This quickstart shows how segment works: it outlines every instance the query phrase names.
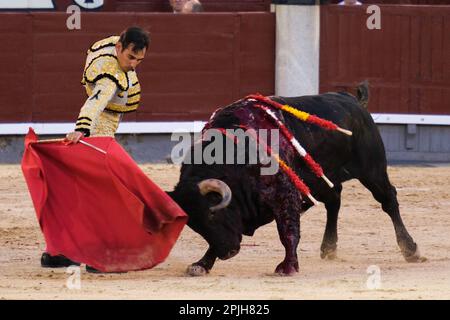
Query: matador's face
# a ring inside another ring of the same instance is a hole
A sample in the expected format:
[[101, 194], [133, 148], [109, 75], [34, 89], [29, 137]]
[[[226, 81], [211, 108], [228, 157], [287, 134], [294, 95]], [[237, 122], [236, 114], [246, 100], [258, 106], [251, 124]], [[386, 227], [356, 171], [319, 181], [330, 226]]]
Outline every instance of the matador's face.
[[125, 50], [119, 41], [116, 45], [116, 51], [119, 64], [122, 70], [126, 72], [134, 70], [137, 66], [145, 57], [146, 51], [146, 47], [136, 52], [134, 50], [134, 44], [130, 44]]

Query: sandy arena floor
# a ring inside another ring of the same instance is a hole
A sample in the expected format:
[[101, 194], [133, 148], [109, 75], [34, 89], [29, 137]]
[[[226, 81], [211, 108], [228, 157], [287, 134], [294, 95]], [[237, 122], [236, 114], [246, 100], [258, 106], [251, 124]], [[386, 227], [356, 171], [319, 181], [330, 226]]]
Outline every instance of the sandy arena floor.
[[[186, 227], [167, 260], [151, 270], [121, 274], [88, 274], [81, 268], [81, 289], [68, 289], [66, 283], [70, 276], [65, 269], [40, 269], [40, 256], [45, 246], [19, 165], [0, 165], [0, 299], [450, 299], [450, 166], [434, 167], [389, 167], [391, 182], [397, 187], [402, 216], [409, 231], [420, 247], [421, 253], [428, 258], [427, 262], [416, 264], [405, 263], [396, 244], [392, 223], [368, 191], [355, 180], [344, 184], [343, 201], [339, 223], [338, 259], [331, 261], [320, 260], [319, 251], [325, 224], [325, 211], [323, 205], [312, 209], [301, 218], [302, 237], [299, 249], [300, 273], [293, 277], [282, 277], [274, 275], [273, 271], [284, 256], [284, 250], [278, 238], [275, 222], [258, 230], [254, 237], [245, 237], [241, 251], [236, 257], [226, 261], [218, 261], [210, 274], [201, 278], [193, 278], [183, 275], [187, 265], [201, 258], [207, 246], [203, 239]], [[171, 165], [142, 165], [143, 170], [159, 185], [165, 190], [171, 190], [178, 179], [178, 167]], [[369, 289], [367, 283], [369, 276], [368, 267], [373, 265], [380, 268], [381, 285], [380, 289]]]

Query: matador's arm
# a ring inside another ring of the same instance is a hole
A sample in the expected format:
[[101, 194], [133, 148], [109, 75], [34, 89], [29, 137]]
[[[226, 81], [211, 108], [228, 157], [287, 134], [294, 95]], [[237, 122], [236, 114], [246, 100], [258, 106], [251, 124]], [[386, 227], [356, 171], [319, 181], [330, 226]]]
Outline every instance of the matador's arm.
[[99, 117], [101, 113], [105, 108], [109, 102], [113, 97], [118, 89], [116, 83], [107, 77], [105, 77], [100, 79], [95, 82], [95, 86], [91, 94], [86, 101], [80, 111], [79, 116], [76, 122], [75, 131], [83, 132], [84, 136], [89, 137], [97, 124]]

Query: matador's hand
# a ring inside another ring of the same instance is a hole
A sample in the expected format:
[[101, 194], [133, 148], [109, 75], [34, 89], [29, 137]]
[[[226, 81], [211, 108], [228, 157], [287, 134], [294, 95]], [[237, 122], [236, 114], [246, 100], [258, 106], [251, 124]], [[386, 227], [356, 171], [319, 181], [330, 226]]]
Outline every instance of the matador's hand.
[[76, 131], [75, 131], [67, 134], [64, 140], [66, 142], [69, 144], [73, 144], [78, 143], [79, 140], [84, 136], [82, 132]]

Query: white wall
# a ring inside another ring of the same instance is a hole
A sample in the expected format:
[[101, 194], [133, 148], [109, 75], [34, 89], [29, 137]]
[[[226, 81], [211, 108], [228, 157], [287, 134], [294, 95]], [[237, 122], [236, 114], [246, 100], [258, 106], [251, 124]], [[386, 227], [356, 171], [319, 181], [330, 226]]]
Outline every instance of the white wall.
[[272, 5], [272, 10], [276, 15], [276, 59], [275, 82], [275, 94], [283, 96], [297, 96], [314, 94], [318, 94], [319, 90], [319, 63], [320, 17], [320, 5], [311, 6], [305, 5]]

